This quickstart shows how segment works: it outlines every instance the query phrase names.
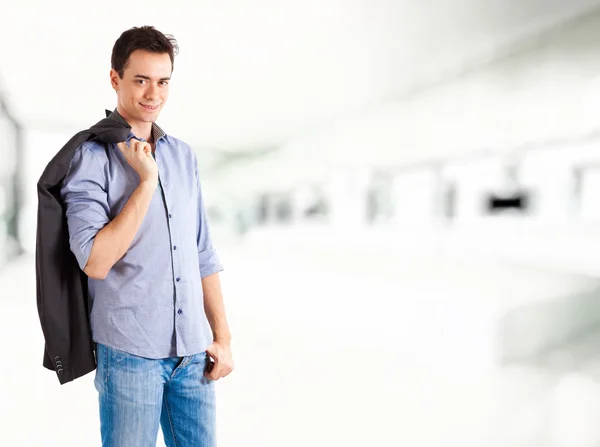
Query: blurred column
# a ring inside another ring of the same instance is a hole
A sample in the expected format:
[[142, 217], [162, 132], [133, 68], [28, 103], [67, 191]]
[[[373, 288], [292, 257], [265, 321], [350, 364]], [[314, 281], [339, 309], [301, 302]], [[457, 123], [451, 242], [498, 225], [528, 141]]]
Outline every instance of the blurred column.
[[21, 252], [21, 246], [19, 242], [18, 225], [19, 212], [22, 205], [21, 185], [22, 169], [21, 127], [9, 112], [5, 97], [0, 90], [0, 158], [2, 162], [0, 166], [0, 267], [6, 263], [13, 256]]

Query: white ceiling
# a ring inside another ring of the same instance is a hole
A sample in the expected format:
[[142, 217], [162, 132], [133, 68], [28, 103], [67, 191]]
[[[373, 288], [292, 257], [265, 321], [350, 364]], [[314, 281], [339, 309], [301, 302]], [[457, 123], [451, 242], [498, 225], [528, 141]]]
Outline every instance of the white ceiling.
[[600, 0], [434, 0], [311, 0], [297, 1], [265, 0], [195, 1], [184, 2], [130, 1], [103, 5], [97, 2], [31, 0], [15, 6], [13, 1], [0, 0], [2, 55], [0, 62], [0, 79], [14, 112], [26, 125], [77, 128], [88, 126], [100, 118], [104, 108], [114, 108], [114, 94], [109, 84], [110, 56], [113, 43], [122, 31], [132, 26], [151, 24], [166, 33], [174, 34], [180, 45], [171, 86], [171, 98], [160, 119], [167, 132], [184, 139], [195, 146], [225, 150], [260, 148], [281, 143], [334, 118], [353, 113], [368, 105], [397, 96], [424, 76], [456, 65], [457, 61], [464, 60], [533, 30], [545, 27], [599, 4]]

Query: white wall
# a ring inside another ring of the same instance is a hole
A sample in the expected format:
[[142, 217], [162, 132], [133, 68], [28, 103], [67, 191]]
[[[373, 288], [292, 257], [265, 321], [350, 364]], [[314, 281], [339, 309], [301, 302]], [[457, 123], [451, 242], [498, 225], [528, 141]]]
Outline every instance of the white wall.
[[[320, 130], [301, 136], [284, 145], [276, 158], [234, 168], [220, 176], [221, 183], [228, 185], [247, 185], [240, 194], [250, 194], [257, 190], [288, 189], [306, 182], [327, 181], [346, 172], [362, 172], [371, 168], [394, 168], [425, 161], [482, 154], [498, 163], [503, 157], [526, 148], [531, 162], [531, 151], [540, 150], [544, 152], [548, 146], [567, 148], [572, 155], [559, 154], [560, 162], [575, 164], [600, 158], [595, 155], [600, 132], [600, 12], [542, 34], [518, 54], [498, 60], [458, 78], [448, 80], [405, 100], [392, 101], [355, 115], [352, 119], [339, 120]], [[550, 188], [549, 182], [563, 176], [562, 185], [568, 186], [564, 173], [555, 172], [560, 166], [538, 161], [547, 157], [542, 154], [534, 164], [528, 162], [524, 175], [531, 181], [540, 181]], [[544, 211], [546, 216], [563, 214], [556, 208], [554, 212]], [[532, 174], [531, 166], [539, 173]], [[547, 205], [561, 208], [561, 204]]]
[[19, 226], [19, 230], [22, 237], [22, 245], [25, 250], [33, 253], [35, 249], [35, 244], [37, 220], [37, 182], [47, 164], [54, 156], [79, 129], [68, 129], [52, 130], [40, 127], [36, 128], [30, 127], [23, 130], [23, 138], [24, 162], [23, 171], [23, 203]]
[[325, 161], [343, 165], [349, 164], [387, 166], [489, 150], [505, 152], [527, 145], [578, 137], [599, 129], [600, 103], [600, 13], [563, 27], [546, 36], [540, 36], [538, 43], [522, 53], [498, 61], [469, 74], [446, 82], [403, 101], [391, 102], [307, 136], [291, 142], [285, 147], [285, 151], [305, 160], [307, 164]]
[[[404, 216], [397, 215], [382, 244], [389, 247], [391, 240], [408, 239], [423, 248], [431, 241], [436, 250], [455, 254], [492, 256], [598, 275], [600, 236], [596, 228], [600, 213], [600, 105], [600, 14], [594, 14], [578, 22], [556, 29], [522, 52], [495, 62], [467, 75], [446, 82], [404, 101], [391, 102], [293, 141], [284, 147], [280, 162], [268, 167], [271, 171], [303, 173], [314, 182], [315, 173], [325, 181], [342, 183], [349, 173], [369, 173], [370, 168], [407, 173], [396, 179], [397, 200]], [[532, 216], [485, 217], [482, 212], [483, 195], [502, 184], [504, 163], [518, 162], [520, 180], [535, 193]], [[454, 229], [433, 234], [425, 224], [440, 211], [435, 208], [435, 194], [442, 182], [455, 181], [459, 189]], [[364, 200], [364, 194], [353, 194], [347, 189], [338, 187], [333, 206], [343, 218], [333, 220], [333, 226], [323, 229], [326, 238], [345, 229], [351, 215], [358, 215], [356, 203]], [[261, 189], [280, 189], [302, 184], [302, 175], [261, 177]], [[577, 204], [573, 171], [583, 166], [585, 172], [581, 179], [582, 194]], [[432, 175], [426, 162], [445, 159], [439, 178]], [[365, 246], [375, 245], [376, 236], [367, 230], [357, 238]], [[419, 223], [419, 232], [408, 231], [415, 223]], [[413, 171], [407, 167], [414, 163], [422, 164]], [[237, 179], [242, 182], [244, 171], [239, 169]], [[245, 174], [249, 177], [255, 172], [251, 169]], [[354, 233], [348, 243], [357, 239]]]

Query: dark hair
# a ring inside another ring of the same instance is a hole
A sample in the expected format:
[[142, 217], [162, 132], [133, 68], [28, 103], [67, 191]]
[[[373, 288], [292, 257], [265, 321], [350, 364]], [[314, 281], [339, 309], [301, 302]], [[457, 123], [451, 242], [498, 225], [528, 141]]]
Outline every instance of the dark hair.
[[111, 67], [118, 73], [120, 78], [122, 78], [131, 53], [137, 50], [143, 50], [161, 54], [168, 53], [171, 59], [172, 67], [174, 66], [174, 56], [178, 53], [179, 49], [176, 39], [171, 35], [166, 35], [156, 29], [152, 26], [143, 26], [141, 27], [134, 27], [122, 33], [113, 46], [111, 61]]

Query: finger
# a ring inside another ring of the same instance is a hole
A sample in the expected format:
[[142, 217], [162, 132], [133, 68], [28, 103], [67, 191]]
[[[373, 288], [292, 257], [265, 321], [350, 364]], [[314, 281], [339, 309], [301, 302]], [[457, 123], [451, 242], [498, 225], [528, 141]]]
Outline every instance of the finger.
[[135, 138], [131, 138], [130, 141], [130, 147], [136, 152], [141, 152], [146, 144], [148, 144], [149, 143], [145, 142], [139, 140]]
[[137, 145], [137, 151], [140, 157], [144, 157], [151, 156], [151, 151], [149, 148], [149, 144], [144, 142], [139, 142]]
[[205, 376], [211, 379], [212, 380], [216, 380], [217, 364], [219, 362], [208, 359], [207, 360], [205, 372]]
[[126, 142], [119, 142], [118, 144], [117, 142], [117, 147], [123, 152], [127, 151], [130, 148], [124, 143]]
[[215, 376], [214, 375], [214, 369], [209, 372], [207, 370], [204, 375], [206, 375], [204, 376], [210, 380], [216, 380]]
[[142, 148], [143, 152], [149, 155], [151, 155], [152, 151], [151, 145], [149, 143], [145, 142], [144, 144], [143, 142]]
[[222, 369], [221, 363], [217, 360], [215, 360], [215, 362], [211, 372], [209, 374], [209, 378], [212, 380], [217, 380], [221, 377]]
[[221, 370], [219, 369], [214, 369], [213, 372], [210, 373], [209, 378], [214, 381], [216, 381], [220, 379], [221, 377]]

